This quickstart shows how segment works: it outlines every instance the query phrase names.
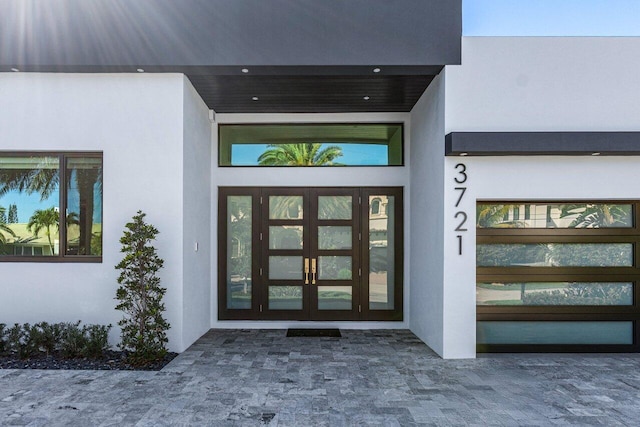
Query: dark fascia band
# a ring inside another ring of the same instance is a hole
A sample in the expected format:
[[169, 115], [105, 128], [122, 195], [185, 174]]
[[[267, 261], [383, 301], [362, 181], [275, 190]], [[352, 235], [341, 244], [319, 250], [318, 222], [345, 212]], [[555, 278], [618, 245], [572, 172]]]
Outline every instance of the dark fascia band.
[[445, 136], [445, 156], [514, 156], [537, 155], [583, 155], [640, 155], [640, 132], [452, 132]]

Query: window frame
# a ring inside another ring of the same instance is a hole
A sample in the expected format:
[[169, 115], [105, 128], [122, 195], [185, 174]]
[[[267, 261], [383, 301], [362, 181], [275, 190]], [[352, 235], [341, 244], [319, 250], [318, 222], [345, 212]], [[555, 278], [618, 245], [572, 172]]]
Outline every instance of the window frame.
[[[371, 167], [405, 167], [405, 122], [393, 121], [388, 122], [382, 121], [376, 122], [226, 122], [217, 124], [217, 167], [226, 168], [317, 168], [346, 167], [350, 168]], [[368, 165], [337, 165], [315, 166], [281, 165], [232, 165], [231, 148], [234, 144], [229, 145], [229, 158], [230, 164], [223, 164], [221, 155], [223, 143], [221, 136], [221, 128], [226, 126], [299, 126], [334, 126], [338, 125], [350, 126], [367, 125], [377, 125], [400, 126], [400, 164]]]
[[[61, 248], [57, 255], [33, 255], [29, 256], [19, 255], [10, 255], [0, 256], [0, 263], [11, 262], [56, 263], [102, 263], [103, 259], [103, 255], [67, 255], [67, 231], [65, 213], [67, 209], [67, 202], [68, 190], [66, 185], [67, 165], [67, 159], [72, 158], [95, 158], [99, 159], [104, 169], [104, 157], [102, 151], [35, 151], [0, 151], [0, 157], [57, 157], [59, 162], [59, 186], [58, 190], [59, 202], [59, 224], [66, 224], [59, 228], [58, 234]], [[102, 202], [99, 210], [102, 219], [104, 211]], [[103, 189], [102, 194], [102, 198], [104, 201], [104, 179], [102, 185]], [[104, 241], [102, 241], [102, 247], [104, 250]]]

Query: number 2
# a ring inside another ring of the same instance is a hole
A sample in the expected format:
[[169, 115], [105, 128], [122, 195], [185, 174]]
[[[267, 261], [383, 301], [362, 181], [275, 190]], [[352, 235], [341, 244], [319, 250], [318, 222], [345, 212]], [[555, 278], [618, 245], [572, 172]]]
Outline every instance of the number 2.
[[467, 219], [467, 214], [464, 212], [460, 211], [455, 213], [455, 218], [457, 218], [462, 215], [462, 219], [460, 223], [456, 228], [455, 231], [460, 231], [458, 232], [467, 231], [467, 229], [466, 228], [462, 228], [465, 223]]

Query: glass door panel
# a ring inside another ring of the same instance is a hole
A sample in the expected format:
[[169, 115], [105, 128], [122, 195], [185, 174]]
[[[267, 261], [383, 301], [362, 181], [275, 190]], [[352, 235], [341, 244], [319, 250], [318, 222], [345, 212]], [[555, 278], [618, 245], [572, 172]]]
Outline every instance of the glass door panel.
[[304, 218], [304, 199], [302, 195], [298, 196], [289, 196], [286, 195], [282, 196], [268, 196], [269, 215], [269, 219], [295, 220]]
[[269, 249], [303, 249], [303, 226], [291, 226], [283, 225], [281, 226], [269, 226]]
[[369, 231], [369, 242], [368, 246], [369, 254], [369, 310], [394, 310], [395, 264], [394, 221], [395, 201], [393, 195], [369, 195]]
[[320, 220], [351, 220], [353, 216], [353, 197], [349, 195], [347, 196], [330, 195], [328, 196], [317, 196], [317, 214], [316, 218]]
[[249, 194], [239, 196], [229, 196], [227, 200], [227, 275], [226, 279], [227, 289], [227, 309], [250, 309], [252, 304], [252, 264], [251, 260], [252, 248], [252, 198]]
[[382, 187], [362, 189], [362, 200], [366, 201], [362, 207], [363, 224], [362, 259], [362, 268], [364, 273], [362, 279], [362, 290], [363, 300], [362, 307], [363, 317], [369, 320], [387, 320], [391, 321], [402, 320], [403, 316], [403, 231], [403, 193], [401, 188], [391, 188]]
[[311, 286], [311, 320], [347, 320], [359, 318], [360, 273], [359, 262], [359, 189], [334, 189], [312, 189], [310, 196], [311, 219], [309, 223], [311, 240], [310, 254], [312, 265], [316, 266]]
[[318, 226], [318, 249], [352, 249], [352, 226]]
[[261, 190], [260, 202], [261, 200], [262, 217], [260, 229], [261, 255], [261, 267], [259, 277], [259, 286], [261, 294], [260, 318], [271, 319], [286, 319], [304, 320], [308, 318], [309, 298], [308, 275], [304, 272], [307, 265], [309, 240], [308, 222], [309, 216], [308, 189], [300, 188], [266, 188]]

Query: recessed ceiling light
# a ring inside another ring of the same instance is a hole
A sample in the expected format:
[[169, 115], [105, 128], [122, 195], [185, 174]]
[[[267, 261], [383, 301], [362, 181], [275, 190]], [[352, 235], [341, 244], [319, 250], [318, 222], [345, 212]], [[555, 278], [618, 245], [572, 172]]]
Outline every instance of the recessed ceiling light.
[[244, 68], [240, 70], [242, 71], [240, 72], [247, 74], [245, 73], [249, 73], [249, 69], [245, 68]]
[[466, 152], [462, 152], [458, 155], [461, 156], [468, 156], [468, 153]]
[[256, 96], [255, 96], [253, 97], [252, 98], [253, 101], [257, 101], [260, 99]]
[[371, 98], [369, 96], [365, 96], [362, 98], [366, 101], [367, 101]]
[[602, 153], [598, 152], [595, 152], [590, 155], [594, 156], [598, 156]]
[[381, 69], [376, 67], [376, 68], [373, 69], [374, 74], [375, 73], [379, 73], [381, 70]]
[[140, 73], [144, 73], [145, 71], [145, 70], [141, 68], [137, 68], [137, 69], [136, 71]]
[[17, 68], [11, 68], [11, 71], [14, 72], [18, 72], [21, 71]]

